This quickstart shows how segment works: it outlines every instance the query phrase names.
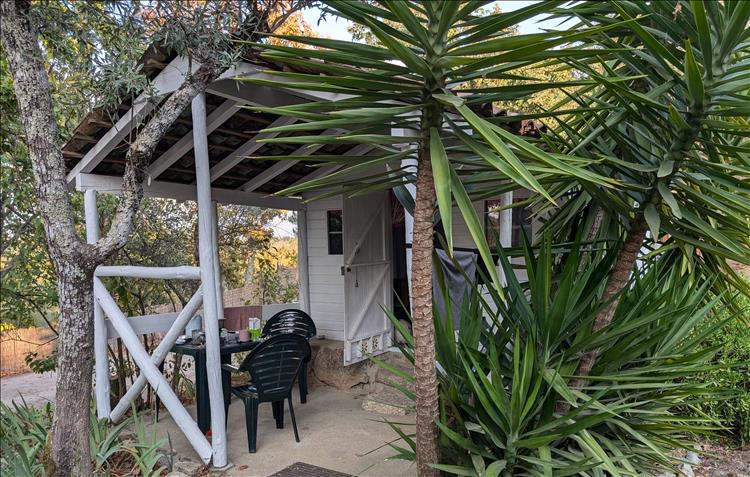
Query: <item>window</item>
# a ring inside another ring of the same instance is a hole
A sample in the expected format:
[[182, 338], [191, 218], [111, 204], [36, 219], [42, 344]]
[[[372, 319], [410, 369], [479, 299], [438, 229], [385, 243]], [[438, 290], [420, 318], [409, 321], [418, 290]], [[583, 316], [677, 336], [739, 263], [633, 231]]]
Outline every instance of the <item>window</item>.
[[327, 213], [327, 223], [328, 245], [328, 255], [343, 255], [343, 237], [342, 210], [329, 210]]
[[[520, 247], [522, 243], [522, 235], [521, 230], [523, 230], [530, 241], [532, 234], [532, 226], [531, 211], [528, 206], [519, 206], [511, 209], [512, 230], [511, 231], [511, 247]], [[494, 249], [500, 235], [501, 225], [500, 217], [502, 212], [500, 200], [485, 200], [485, 235], [489, 245]], [[514, 198], [512, 203], [516, 204], [525, 201], [525, 198]]]

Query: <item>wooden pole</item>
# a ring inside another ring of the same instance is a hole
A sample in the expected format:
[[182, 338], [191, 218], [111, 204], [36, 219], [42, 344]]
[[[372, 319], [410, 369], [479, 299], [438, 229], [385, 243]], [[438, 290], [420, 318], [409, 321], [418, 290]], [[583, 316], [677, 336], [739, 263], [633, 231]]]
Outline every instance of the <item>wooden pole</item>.
[[[186, 326], [201, 306], [203, 301], [203, 290], [200, 286], [199, 288], [182, 310], [180, 312], [172, 325], [152, 354], [151, 361], [157, 366], [161, 364], [175, 343], [177, 339], [183, 332]], [[141, 393], [148, 381], [145, 375], [141, 373], [133, 384], [112, 411], [110, 415], [111, 421], [116, 422], [120, 420], [130, 407], [130, 403]]]
[[[95, 392], [98, 419], [106, 419], [110, 417], [110, 392], [108, 350], [107, 345], [107, 331], [104, 314], [101, 307], [94, 298], [94, 343], [95, 365]], [[97, 207], [97, 193], [93, 190], [87, 190], [84, 194], [84, 202], [87, 244], [95, 244], [99, 239], [99, 217]]]
[[95, 276], [100, 277], [122, 277], [148, 279], [163, 279], [200, 280], [200, 268], [191, 266], [159, 267], [129, 266], [99, 266], [95, 271]]
[[218, 211], [217, 202], [213, 201], [212, 204], [212, 240], [214, 256], [214, 263], [215, 289], [217, 304], [217, 320], [224, 320], [224, 310], [223, 287], [220, 264], [220, 260], [218, 244]]
[[306, 210], [302, 209], [297, 212], [297, 235], [298, 257], [298, 271], [299, 293], [299, 305], [302, 310], [309, 314], [311, 313], [310, 301], [309, 282], [308, 242], [307, 227], [307, 217]]
[[140, 370], [159, 396], [175, 422], [184, 434], [205, 464], [211, 460], [212, 450], [211, 446], [201, 432], [196, 423], [184, 407], [164, 376], [154, 364], [125, 317], [99, 278], [94, 277], [94, 295], [121, 338]]
[[214, 225], [212, 211], [210, 169], [207, 141], [205, 93], [200, 93], [192, 100], [193, 135], [196, 178], [199, 231], [199, 255], [201, 280], [205, 291], [204, 298], [204, 327], [206, 342], [206, 366], [210, 403], [213, 456], [213, 465], [219, 468], [227, 466], [225, 415], [222, 383], [219, 330], [217, 313], [218, 307], [216, 289], [216, 269], [214, 265], [216, 245], [212, 231]]
[[[500, 245], [504, 248], [511, 247], [512, 243], [512, 225], [512, 209], [507, 208], [500, 211], [499, 216], [499, 239]], [[502, 194], [501, 199], [501, 207], [511, 206], [513, 199], [513, 191]], [[507, 271], [502, 269], [502, 265], [498, 265], [498, 274], [503, 285], [507, 285], [506, 273], [513, 273], [512, 269]]]

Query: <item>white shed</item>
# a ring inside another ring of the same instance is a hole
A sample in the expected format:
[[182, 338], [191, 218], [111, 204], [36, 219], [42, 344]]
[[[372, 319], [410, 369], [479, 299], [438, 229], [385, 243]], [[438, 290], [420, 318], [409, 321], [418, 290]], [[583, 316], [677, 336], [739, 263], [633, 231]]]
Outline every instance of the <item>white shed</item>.
[[[165, 135], [149, 165], [143, 193], [148, 196], [198, 201], [201, 267], [179, 267], [171, 269], [147, 269], [143, 267], [101, 267], [96, 276], [116, 276], [170, 278], [178, 276], [201, 280], [202, 286], [184, 313], [133, 318], [123, 316], [97, 277], [95, 294], [99, 305], [95, 307], [98, 411], [100, 418], [113, 417], [108, 403], [107, 330], [117, 330], [118, 335], [135, 337], [137, 333], [171, 328], [165, 343], [149, 358], [136, 339], [126, 343], [145, 375], [138, 382], [158, 387], [159, 395], [202, 459], [220, 467], [226, 464], [223, 404], [219, 402], [221, 386], [219, 373], [217, 320], [222, 312], [214, 203], [237, 204], [298, 211], [298, 227], [300, 296], [298, 305], [312, 316], [320, 335], [342, 342], [346, 364], [363, 359], [365, 354], [388, 350], [394, 333], [383, 310], [401, 302], [409, 304], [411, 218], [388, 190], [358, 197], [333, 196], [306, 204], [305, 197], [281, 197], [273, 194], [289, 186], [322, 176], [336, 170], [336, 166], [318, 167], [314, 161], [260, 161], [257, 156], [272, 156], [329, 154], [365, 155], [373, 151], [372, 145], [302, 147], [258, 142], [279, 134], [259, 132], [268, 126], [290, 124], [295, 119], [247, 110], [244, 105], [275, 106], [293, 104], [318, 99], [337, 100], [337, 94], [304, 91], [283, 87], [252, 86], [235, 80], [241, 75], [285, 81], [269, 72], [277, 65], [242, 62], [229, 69], [202, 94]], [[70, 186], [86, 193], [86, 212], [89, 240], [97, 239], [96, 193], [117, 193], [121, 188], [125, 144], [132, 129], [155, 107], [144, 94], [132, 101], [124, 101], [115, 116], [98, 110], [86, 117], [64, 148]], [[161, 384], [163, 379], [155, 368], [202, 301], [206, 332], [213, 440], [209, 444], [180, 404]], [[160, 96], [176, 90], [183, 82], [190, 64], [186, 59], [152, 47], [143, 59], [144, 70], [149, 74]], [[530, 223], [522, 213], [507, 211], [488, 214], [494, 203], [485, 201], [476, 203], [477, 210], [491, 229], [496, 229], [503, 244], [510, 245], [515, 230]], [[455, 247], [473, 249], [474, 245], [457, 211], [454, 228]], [[504, 203], [514, 199], [510, 192], [494, 199]]]

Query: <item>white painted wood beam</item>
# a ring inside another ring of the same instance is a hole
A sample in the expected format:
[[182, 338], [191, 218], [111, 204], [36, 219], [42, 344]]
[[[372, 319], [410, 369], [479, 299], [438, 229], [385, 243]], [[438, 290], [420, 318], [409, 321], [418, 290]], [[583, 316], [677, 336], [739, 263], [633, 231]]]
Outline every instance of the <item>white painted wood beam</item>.
[[213, 456], [213, 465], [218, 468], [226, 467], [227, 463], [227, 455], [226, 426], [221, 363], [217, 297], [216, 290], [216, 268], [214, 264], [216, 257], [215, 252], [217, 245], [213, 231], [214, 224], [212, 211], [211, 182], [206, 127], [205, 93], [200, 93], [192, 100], [192, 112], [194, 135], [195, 166], [198, 212], [199, 244], [199, 257], [201, 282], [204, 287], [204, 328], [206, 344], [206, 372], [210, 405]]
[[[111, 411], [110, 398], [109, 365], [107, 342], [107, 331], [104, 314], [100, 306], [94, 298], [94, 343], [95, 365], [95, 390], [97, 413], [98, 419], [108, 419]], [[89, 190], [84, 193], [84, 205], [87, 243], [94, 244], [99, 240], [99, 216], [97, 208], [97, 191]]]
[[[203, 289], [200, 287], [180, 312], [171, 324], [167, 332], [151, 355], [151, 361], [154, 365], [158, 366], [162, 363], [180, 335], [184, 332], [185, 328], [202, 304], [203, 298]], [[141, 373], [112, 411], [110, 418], [112, 422], [118, 422], [130, 408], [130, 404], [136, 397], [140, 395], [148, 382], [146, 376]]]
[[[127, 317], [128, 324], [138, 336], [154, 333], [161, 333], [168, 329], [179, 314], [175, 312], [166, 313], [143, 315], [131, 316]], [[119, 338], [119, 334], [112, 324], [110, 320], [105, 320], [108, 336], [108, 340]]]
[[[323, 100], [332, 101], [351, 98], [352, 95], [338, 93], [324, 92], [284, 87], [283, 83], [295, 82], [296, 80], [291, 78], [274, 75], [272, 71], [265, 67], [260, 66], [245, 62], [240, 62], [225, 72], [224, 78], [236, 77], [239, 78], [252, 78], [273, 81], [279, 84], [272, 89], [286, 92], [306, 100]], [[254, 88], [264, 87], [261, 85], [253, 85], [239, 82], [240, 84]], [[216, 94], [212, 88], [209, 88], [208, 93]]]
[[[156, 179], [173, 164], [180, 159], [193, 148], [193, 131], [191, 130], [158, 158], [149, 166], [147, 174], [152, 180]], [[207, 117], [207, 129], [208, 135], [220, 126], [236, 113], [240, 106], [240, 104], [232, 100], [226, 100]]]
[[299, 303], [302, 310], [309, 314], [311, 313], [310, 300], [309, 273], [308, 247], [307, 216], [306, 210], [301, 210], [297, 212], [297, 234], [298, 256], [299, 295]]
[[[154, 106], [151, 95], [142, 92], [135, 100], [131, 109], [120, 118], [117, 122], [84, 156], [67, 175], [67, 184], [72, 184], [78, 174], [91, 172], [133, 129], [143, 118], [153, 110]], [[181, 86], [189, 69], [191, 68], [191, 64], [186, 57], [178, 56], [167, 65], [152, 82], [154, 92], [160, 96], [173, 92]], [[200, 64], [192, 63], [192, 71], [196, 71]]]
[[[305, 207], [304, 203], [299, 199], [229, 189], [212, 188], [212, 198], [219, 203], [287, 210], [298, 210]], [[156, 181], [149, 184], [143, 184], [144, 195], [150, 197], [170, 198], [180, 201], [196, 201], [197, 197], [195, 185]], [[122, 190], [122, 177], [90, 174], [80, 174], [76, 179], [76, 189], [80, 191], [93, 190], [101, 192], [119, 194]]]
[[216, 80], [208, 86], [206, 90], [207, 93], [243, 104], [270, 107], [277, 107], [288, 106], [305, 102], [307, 100], [284, 89], [266, 86], [254, 85], [242, 82], [235, 79]]
[[[323, 177], [336, 171], [344, 166], [340, 164], [333, 164], [335, 165], [324, 166], [316, 168], [316, 170], [294, 182], [290, 187], [299, 185], [303, 183]], [[344, 155], [351, 156], [361, 156], [366, 154], [373, 150], [375, 147], [370, 145], [362, 144], [354, 147]]]
[[95, 271], [95, 276], [100, 277], [122, 277], [146, 279], [169, 279], [200, 280], [200, 268], [191, 266], [160, 267], [130, 266], [98, 266]]
[[[211, 445], [206, 439], [191, 416], [184, 407], [166, 379], [154, 364], [140, 342], [138, 337], [130, 326], [126, 318], [99, 278], [94, 277], [94, 295], [120, 336], [127, 349], [142, 373], [147, 379], [169, 412], [175, 422], [189, 441], [204, 463], [208, 463], [211, 459], [212, 451]], [[222, 404], [222, 419], [223, 417], [223, 402]]]
[[[259, 149], [264, 145], [260, 140], [276, 137], [281, 133], [275, 132], [261, 132], [244, 143], [214, 166], [210, 169], [210, 179], [212, 183], [247, 157]], [[297, 119], [289, 117], [280, 117], [268, 126], [269, 128], [287, 125], [294, 123]]]
[[[256, 190], [256, 189], [300, 162], [299, 160], [279, 160], [277, 163], [265, 170], [243, 185], [239, 189], [249, 192]], [[313, 154], [324, 146], [324, 144], [309, 144], [300, 147], [293, 152], [290, 156], [309, 156]], [[322, 135], [335, 135], [342, 134], [344, 131], [340, 129], [330, 129], [323, 131]]]

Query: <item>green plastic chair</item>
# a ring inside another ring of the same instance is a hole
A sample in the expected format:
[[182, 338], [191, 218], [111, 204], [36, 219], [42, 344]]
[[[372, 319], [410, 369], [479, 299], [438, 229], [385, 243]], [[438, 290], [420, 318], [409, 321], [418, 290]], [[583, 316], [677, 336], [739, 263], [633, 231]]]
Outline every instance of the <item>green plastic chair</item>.
[[[311, 317], [303, 311], [298, 309], [285, 309], [272, 316], [265, 325], [262, 331], [261, 337], [270, 337], [286, 333], [299, 335], [309, 340], [315, 336], [317, 332], [316, 327]], [[302, 365], [299, 378], [299, 383], [300, 403], [307, 403], [308, 385], [307, 379], [309, 362], [305, 361]]]
[[251, 383], [231, 388], [231, 393], [244, 401], [249, 453], [255, 453], [257, 445], [258, 408], [261, 403], [271, 402], [277, 430], [284, 427], [284, 399], [288, 402], [296, 442], [300, 442], [292, 401], [292, 389], [303, 363], [310, 359], [311, 350], [306, 338], [295, 334], [281, 334], [270, 338], [256, 347], [245, 359], [239, 367], [224, 364], [222, 367], [225, 372], [249, 372], [251, 377]]

